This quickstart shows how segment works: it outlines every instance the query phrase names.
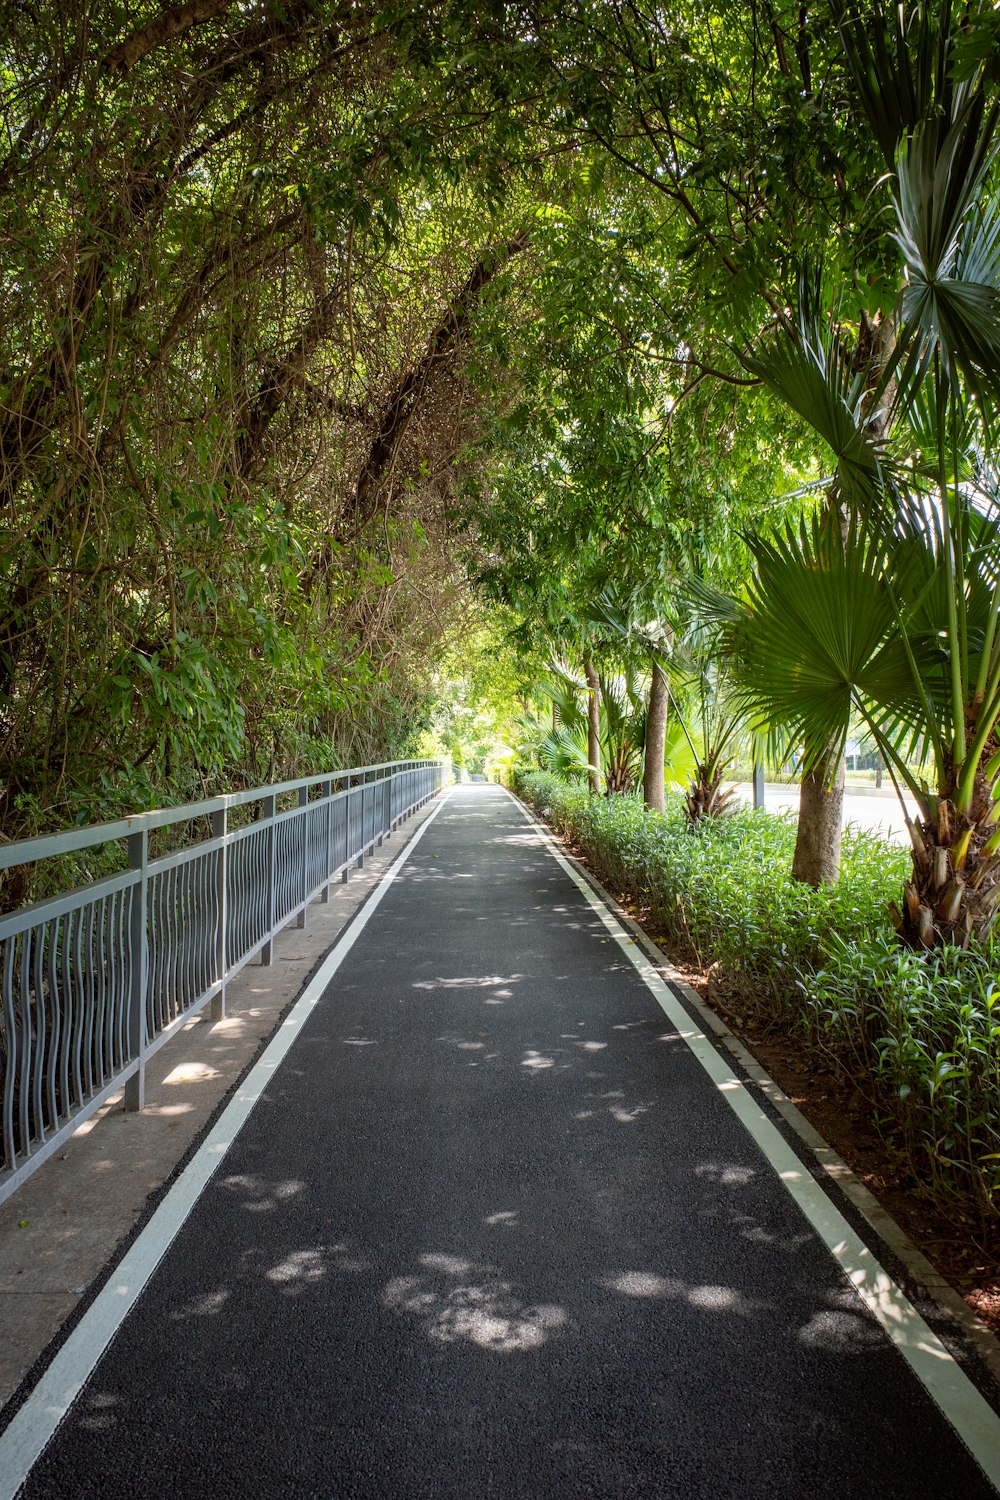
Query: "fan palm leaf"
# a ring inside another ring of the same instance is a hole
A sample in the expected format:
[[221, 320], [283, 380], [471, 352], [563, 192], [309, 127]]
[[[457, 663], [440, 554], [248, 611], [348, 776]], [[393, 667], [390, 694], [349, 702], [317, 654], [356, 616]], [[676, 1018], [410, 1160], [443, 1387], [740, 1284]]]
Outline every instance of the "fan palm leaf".
[[819, 315], [820, 285], [819, 275], [804, 273], [800, 279], [799, 318], [794, 333], [781, 332], [769, 346], [741, 356], [741, 363], [811, 427], [827, 446], [836, 461], [835, 489], [844, 502], [858, 509], [865, 509], [893, 485], [891, 462], [882, 434], [886, 423], [878, 392], [872, 393], [869, 369], [854, 367], [854, 359], [834, 326]]

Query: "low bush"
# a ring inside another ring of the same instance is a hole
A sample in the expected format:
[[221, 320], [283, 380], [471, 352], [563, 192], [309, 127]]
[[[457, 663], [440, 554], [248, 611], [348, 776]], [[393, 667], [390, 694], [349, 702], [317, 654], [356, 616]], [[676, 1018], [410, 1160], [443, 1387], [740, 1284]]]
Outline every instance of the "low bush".
[[908, 1154], [916, 1174], [936, 1193], [972, 1196], [985, 1211], [1000, 1192], [1000, 993], [993, 950], [980, 947], [969, 952], [946, 948], [924, 956], [899, 947], [887, 909], [909, 869], [909, 851], [859, 830], [845, 832], [840, 881], [817, 891], [791, 879], [795, 818], [748, 810], [690, 828], [680, 796], [670, 798], [664, 815], [653, 813], [634, 797], [598, 798], [550, 773], [532, 772], [517, 777], [517, 790], [554, 828], [580, 849], [601, 879], [643, 909], [650, 928], [678, 958], [703, 969], [714, 964], [742, 1011], [769, 1025], [805, 1030], [835, 1072], [847, 1076], [871, 1100], [877, 1121]]
[[816, 1041], [837, 1070], [849, 1070], [853, 1080], [866, 1088], [875, 1108], [883, 1110], [896, 1142], [905, 1148], [917, 1176], [939, 1194], [957, 1190], [973, 1197], [983, 1212], [994, 1216], [1000, 1203], [1000, 987], [997, 972], [1000, 956], [991, 945], [964, 950], [946, 946], [925, 955], [903, 948], [889, 930], [855, 943], [832, 931], [825, 940], [826, 963], [799, 979], [802, 1007]]

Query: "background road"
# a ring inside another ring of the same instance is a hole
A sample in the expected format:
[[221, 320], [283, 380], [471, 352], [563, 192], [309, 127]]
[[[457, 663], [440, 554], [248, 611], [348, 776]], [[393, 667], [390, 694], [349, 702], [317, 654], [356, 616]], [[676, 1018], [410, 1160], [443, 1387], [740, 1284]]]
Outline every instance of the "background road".
[[[881, 834], [892, 841], [906, 845], [909, 841], [904, 818], [898, 799], [891, 788], [852, 789], [849, 785], [845, 793], [843, 819], [844, 826], [852, 825]], [[768, 812], [798, 811], [799, 799], [799, 786], [770, 783], [765, 787], [765, 807]], [[740, 799], [748, 805], [753, 806], [753, 789], [751, 783], [740, 783], [735, 787]], [[916, 812], [916, 805], [912, 798], [907, 797], [907, 806], [912, 817]]]

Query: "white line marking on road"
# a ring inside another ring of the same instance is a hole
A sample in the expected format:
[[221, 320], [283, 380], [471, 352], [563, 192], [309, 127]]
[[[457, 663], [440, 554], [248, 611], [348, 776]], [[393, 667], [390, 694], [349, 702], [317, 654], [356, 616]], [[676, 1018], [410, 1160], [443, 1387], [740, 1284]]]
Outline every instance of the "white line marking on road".
[[529, 825], [539, 834], [552, 858], [561, 866], [629, 960], [679, 1034], [769, 1162], [778, 1177], [878, 1322], [993, 1484], [1000, 1493], [1000, 1417], [811, 1174], [704, 1033], [691, 1029], [692, 1017], [590, 885], [560, 851], [546, 828], [533, 819], [517, 799], [510, 797]]
[[219, 1118], [59, 1352], [0, 1437], [0, 1500], [12, 1500], [172, 1243], [332, 979], [365, 928], [398, 873], [446, 803], [450, 791], [444, 791], [437, 806], [417, 830], [352, 920], [350, 927], [335, 944]]

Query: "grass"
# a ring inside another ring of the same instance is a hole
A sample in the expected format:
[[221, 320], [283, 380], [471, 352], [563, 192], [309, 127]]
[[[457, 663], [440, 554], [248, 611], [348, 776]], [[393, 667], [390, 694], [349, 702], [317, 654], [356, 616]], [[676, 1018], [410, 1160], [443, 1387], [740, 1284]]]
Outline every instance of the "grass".
[[634, 797], [600, 798], [547, 772], [519, 774], [516, 788], [554, 828], [581, 848], [599, 877], [647, 912], [650, 927], [678, 959], [703, 969], [718, 964], [721, 980], [742, 1010], [770, 1027], [807, 1034], [832, 1071], [848, 1078], [872, 1101], [874, 1116], [884, 1135], [907, 1156], [915, 1176], [938, 1198], [963, 1197], [992, 1218], [1000, 1205], [1000, 955], [990, 947], [917, 954], [898, 945], [887, 910], [909, 869], [908, 851], [860, 830], [845, 832], [838, 884], [815, 890], [791, 879], [795, 817], [748, 810], [691, 829], [680, 797], [670, 797], [664, 815], [653, 813]]

